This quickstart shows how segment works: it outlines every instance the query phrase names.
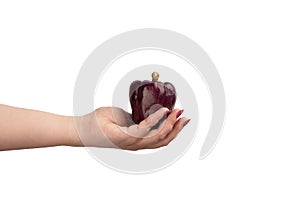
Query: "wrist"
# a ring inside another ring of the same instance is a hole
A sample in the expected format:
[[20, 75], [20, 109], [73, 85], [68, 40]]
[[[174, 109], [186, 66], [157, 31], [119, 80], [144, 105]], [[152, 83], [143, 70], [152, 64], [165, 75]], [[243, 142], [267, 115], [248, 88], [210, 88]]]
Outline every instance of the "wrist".
[[80, 147], [83, 146], [83, 145], [79, 136], [76, 125], [75, 120], [73, 116], [65, 116], [65, 118], [67, 126], [67, 131], [68, 139], [65, 145], [70, 146], [76, 146]]

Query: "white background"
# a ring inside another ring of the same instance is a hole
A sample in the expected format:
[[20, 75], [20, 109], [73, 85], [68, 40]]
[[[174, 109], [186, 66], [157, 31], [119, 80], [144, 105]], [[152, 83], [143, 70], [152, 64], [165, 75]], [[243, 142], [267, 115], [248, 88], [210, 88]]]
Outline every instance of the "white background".
[[201, 45], [214, 61], [223, 80], [227, 101], [227, 115], [222, 137], [213, 152], [204, 160], [198, 161], [200, 145], [197, 140], [184, 157], [167, 169], [153, 174], [143, 175], [130, 175], [118, 173], [103, 166], [96, 161], [82, 148], [60, 147], [4, 152], [0, 152], [0, 199], [7, 199], [124, 199], [172, 199], [176, 198], [203, 199], [299, 199], [300, 169], [299, 155], [300, 151], [299, 121], [300, 117], [299, 71], [300, 33], [300, 7], [296, 1], [255, 1], [155, 1], [109, 1], [105, 2], [93, 1], [52, 1], [45, 3], [38, 1], [0, 1], [0, 103], [15, 106], [36, 109], [66, 115], [72, 115], [73, 92], [75, 80], [82, 63], [93, 49], [107, 39], [122, 32], [144, 27], [164, 28], [179, 32], [189, 37]]

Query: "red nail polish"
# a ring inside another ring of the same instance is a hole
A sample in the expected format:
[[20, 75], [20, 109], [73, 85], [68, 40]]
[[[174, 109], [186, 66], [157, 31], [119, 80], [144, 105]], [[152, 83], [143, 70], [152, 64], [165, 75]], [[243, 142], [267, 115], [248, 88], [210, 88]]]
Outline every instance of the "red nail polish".
[[183, 127], [187, 125], [189, 123], [191, 119], [188, 119], [188, 120], [184, 122]]
[[177, 119], [181, 114], [182, 114], [184, 110], [180, 110], [180, 112], [179, 110], [176, 116]]

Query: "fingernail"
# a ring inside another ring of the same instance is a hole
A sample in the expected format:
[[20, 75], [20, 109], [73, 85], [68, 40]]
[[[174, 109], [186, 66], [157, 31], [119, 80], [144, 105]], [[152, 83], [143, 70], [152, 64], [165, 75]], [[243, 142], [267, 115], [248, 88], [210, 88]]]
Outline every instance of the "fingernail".
[[167, 109], [166, 114], [170, 114], [172, 111], [173, 110], [168, 110]]
[[180, 110], [180, 112], [179, 110], [176, 116], [177, 119], [181, 114], [182, 114], [184, 110]]
[[183, 127], [187, 125], [190, 121], [192, 119], [189, 119], [185, 121], [183, 125]]

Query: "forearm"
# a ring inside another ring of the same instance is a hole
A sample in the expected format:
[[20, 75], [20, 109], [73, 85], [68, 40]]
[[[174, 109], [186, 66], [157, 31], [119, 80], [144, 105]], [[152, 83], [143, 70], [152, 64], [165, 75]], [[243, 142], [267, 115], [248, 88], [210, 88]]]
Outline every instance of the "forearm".
[[3, 105], [0, 105], [0, 150], [20, 149], [29, 148], [45, 147], [54, 146], [64, 145], [75, 146], [81, 146], [80, 141], [77, 135], [72, 117], [63, 116], [39, 111], [25, 109], [12, 107]]

